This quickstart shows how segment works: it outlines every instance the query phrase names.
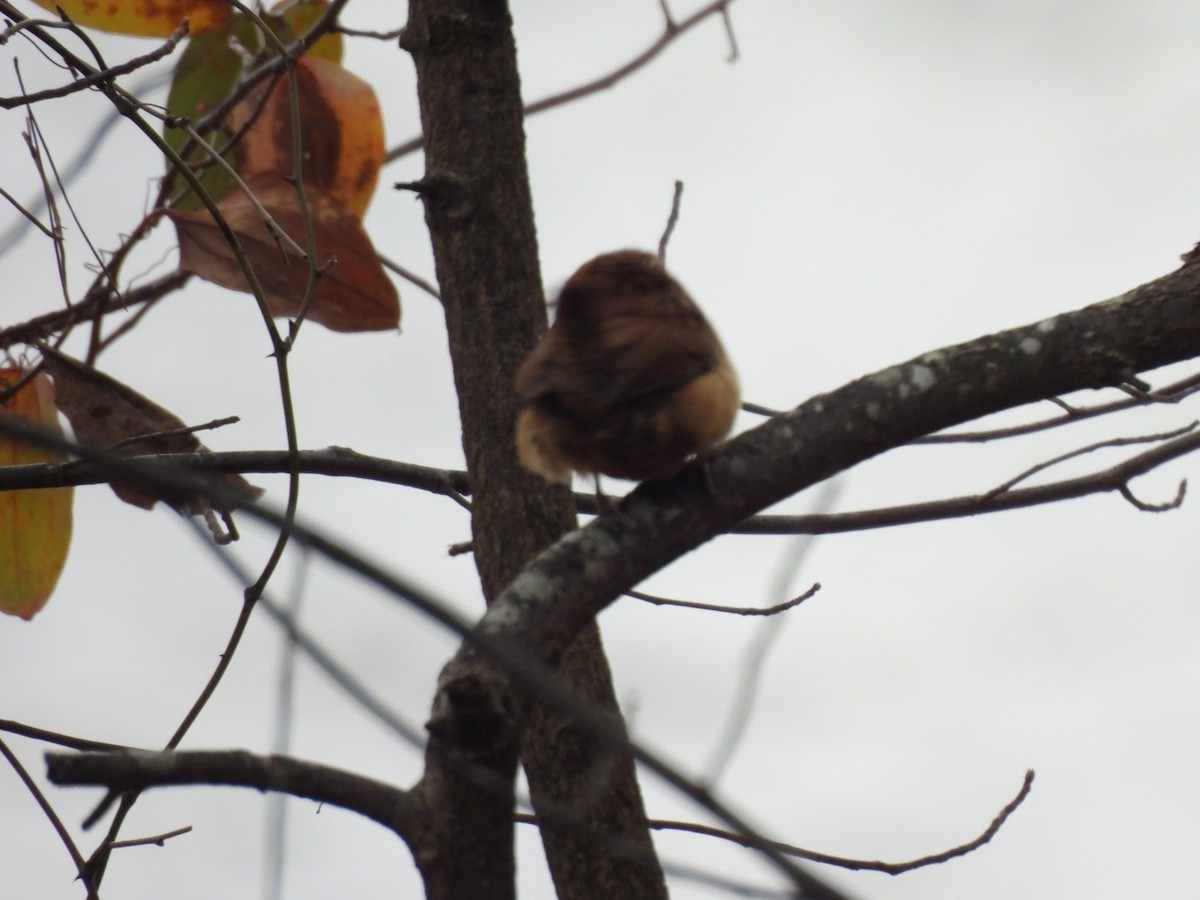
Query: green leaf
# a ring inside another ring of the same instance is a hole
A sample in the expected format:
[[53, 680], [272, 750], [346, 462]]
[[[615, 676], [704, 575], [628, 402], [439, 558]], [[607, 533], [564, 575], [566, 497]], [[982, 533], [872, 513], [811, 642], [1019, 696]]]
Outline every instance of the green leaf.
[[[220, 27], [205, 32], [190, 41], [177, 62], [166, 105], [170, 114], [195, 123], [219, 106], [232, 92], [242, 76], [247, 60], [256, 59], [262, 50], [262, 39], [254, 23], [239, 14]], [[208, 150], [196, 145], [182, 128], [167, 126], [163, 136], [171, 147], [184, 155], [185, 160], [196, 168], [202, 184], [215, 201], [234, 190], [235, 182], [212, 158]], [[226, 160], [232, 162], [234, 152], [226, 147], [232, 136], [220, 127], [203, 131], [201, 136], [213, 147], [222, 151]], [[180, 187], [168, 204], [173, 208], [187, 210], [203, 208], [200, 199], [179, 180]]]

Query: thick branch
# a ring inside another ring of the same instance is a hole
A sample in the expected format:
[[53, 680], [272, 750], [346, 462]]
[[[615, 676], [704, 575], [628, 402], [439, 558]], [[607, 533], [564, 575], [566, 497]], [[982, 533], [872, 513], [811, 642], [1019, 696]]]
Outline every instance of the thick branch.
[[168, 752], [129, 750], [112, 752], [50, 753], [46, 756], [49, 780], [58, 785], [101, 785], [116, 791], [140, 791], [152, 787], [204, 784], [248, 787], [263, 791], [277, 791], [352, 810], [390, 828], [408, 841], [421, 826], [419, 811], [406, 792], [385, 783], [331, 767], [277, 755], [264, 756], [242, 751], [208, 751]]
[[569, 535], [541, 555], [506, 589], [478, 628], [520, 639], [543, 659], [553, 660], [572, 635], [617, 596], [675, 559], [765, 507], [878, 454], [935, 431], [1039, 399], [1080, 390], [1120, 384], [1137, 373], [1200, 355], [1200, 265], [1193, 264], [1113, 299], [1048, 320], [932, 352], [868, 376], [814, 399], [732, 440], [700, 466], [694, 464], [669, 481], [645, 483], [622, 501], [616, 511]]

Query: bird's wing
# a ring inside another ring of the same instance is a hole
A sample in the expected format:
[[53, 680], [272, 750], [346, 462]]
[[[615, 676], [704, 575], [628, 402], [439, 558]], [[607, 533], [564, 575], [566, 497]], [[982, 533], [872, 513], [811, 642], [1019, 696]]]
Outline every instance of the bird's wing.
[[716, 340], [704, 319], [698, 314], [681, 317], [676, 309], [671, 316], [623, 315], [606, 316], [600, 323], [590, 360], [585, 353], [580, 363], [586, 370], [592, 383], [589, 395], [592, 406], [603, 408], [634, 402], [650, 401], [655, 395], [668, 393], [712, 369], [717, 364], [719, 349]]

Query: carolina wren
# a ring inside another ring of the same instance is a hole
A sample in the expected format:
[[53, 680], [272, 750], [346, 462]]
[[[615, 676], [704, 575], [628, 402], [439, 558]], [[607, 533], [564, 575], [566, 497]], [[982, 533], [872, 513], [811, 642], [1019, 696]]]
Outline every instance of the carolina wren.
[[708, 449], [728, 434], [740, 404], [738, 380], [716, 335], [694, 301], [652, 254], [627, 250], [600, 255], [583, 265], [565, 284], [558, 299], [555, 322], [518, 369], [514, 390], [525, 403], [516, 420], [517, 455], [525, 468], [551, 482], [568, 483], [572, 471], [636, 480], [674, 475], [692, 455]]

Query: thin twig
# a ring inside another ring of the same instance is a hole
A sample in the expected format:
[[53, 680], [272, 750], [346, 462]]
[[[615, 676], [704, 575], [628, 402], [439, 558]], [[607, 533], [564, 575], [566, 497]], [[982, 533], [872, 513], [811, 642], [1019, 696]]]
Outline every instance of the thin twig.
[[[70, 306], [67, 272], [67, 266], [63, 224], [43, 158], [43, 151], [60, 189], [65, 189], [57, 173], [49, 147], [45, 141], [31, 106], [26, 111], [27, 130], [22, 134], [37, 173], [49, 222], [58, 279], [66, 305]], [[14, 70], [22, 92], [26, 89], [18, 62], [14, 59]], [[69, 203], [64, 193], [64, 201]], [[74, 220], [79, 224], [77, 215]], [[88, 244], [94, 250], [89, 239]]]
[[194, 829], [190, 825], [157, 835], [141, 838], [116, 841], [107, 845], [110, 850], [131, 847], [149, 845], [164, 846], [166, 840], [191, 832]]
[[808, 590], [797, 596], [769, 607], [749, 607], [720, 605], [666, 598], [632, 590], [625, 592], [627, 596], [656, 605], [665, 605], [746, 616], [764, 616], [769, 617], [796, 607], [814, 595], [822, 586], [815, 582]]
[[[857, 871], [877, 871], [893, 875], [945, 862], [977, 850], [991, 841], [1008, 819], [1026, 799], [1031, 790], [1035, 774], [1033, 770], [1027, 770], [1019, 793], [1002, 808], [983, 832], [975, 839], [947, 850], [905, 862], [884, 862], [836, 856], [808, 850], [778, 842], [772, 844], [779, 852], [805, 860]], [[652, 829], [683, 831], [714, 837], [743, 846], [749, 846], [741, 835], [721, 829], [695, 823], [652, 819], [648, 823]]]
[[768, 417], [772, 417], [781, 413], [782, 411], [746, 401], [742, 401], [741, 406], [742, 410], [750, 413]]
[[240, 422], [240, 416], [230, 416], [212, 420], [202, 424], [130, 436], [114, 443], [108, 447], [110, 451], [149, 440], [193, 434], [201, 431], [215, 429]]
[[20, 778], [59, 836], [76, 866], [77, 873], [83, 874], [85, 861], [62, 821], [28, 772], [4, 741], [0, 739], [0, 753], [8, 762]]
[[397, 39], [405, 32], [403, 27], [387, 31], [369, 30], [352, 28], [340, 25], [336, 25], [330, 30], [347, 36], [381, 40], [386, 41], [392, 41]]
[[377, 254], [378, 258], [383, 266], [399, 275], [406, 280], [440, 301], [440, 293], [435, 285], [393, 260], [381, 254]]
[[1147, 405], [1148, 403], [1175, 404], [1200, 390], [1200, 374], [1194, 374], [1151, 393], [1141, 393], [1117, 400], [1089, 407], [1076, 407], [1056, 397], [1046, 398], [1046, 402], [1053, 403], [1063, 410], [1065, 415], [1009, 427], [969, 432], [950, 432], [925, 436], [915, 440], [910, 444], [980, 443], [1006, 438], [1026, 435], [1071, 423]]
[[659, 0], [660, 8], [664, 17], [664, 27], [669, 31], [674, 31], [678, 29], [678, 26], [669, 7], [668, 0]]
[[1017, 484], [1038, 473], [1065, 461], [1102, 449], [1145, 443], [1169, 441], [1192, 432], [1200, 423], [1195, 421], [1187, 425], [1171, 431], [1146, 436], [1113, 438], [1091, 444], [1065, 453], [1030, 467], [1012, 478], [981, 495], [981, 502], [985, 502], [1008, 491]]
[[727, 62], [732, 63], [739, 59], [739, 50], [733, 28], [731, 16], [729, 12], [728, 4], [721, 9], [721, 15], [730, 47], [730, 53], [727, 58]]
[[231, 179], [260, 217], [266, 229], [280, 246], [281, 253], [286, 252], [285, 247], [307, 262], [311, 257], [308, 252], [279, 225], [232, 165], [191, 126], [185, 123], [179, 126], [190, 139], [208, 155], [212, 163], [221, 168]]
[[683, 189], [683, 184], [682, 180], [675, 180], [673, 198], [670, 213], [665, 228], [658, 245], [658, 261], [665, 266], [667, 245], [677, 224], [679, 216]]
[[[766, 663], [771, 649], [782, 632], [786, 620], [779, 618], [762, 622], [754, 638], [745, 649], [734, 694], [729, 706], [729, 713], [719, 734], [705, 772], [706, 782], [716, 785], [748, 733]], [[791, 545], [775, 577], [770, 596], [782, 597], [786, 595], [817, 540], [815, 535], [800, 535], [792, 539]], [[823, 484], [812, 508], [815, 513], [828, 514], [834, 507], [841, 492], [843, 481], [839, 477]]]
[[[170, 54], [187, 34], [188, 29], [187, 19], [158, 47], [148, 53], [120, 64], [95, 71], [80, 77], [66, 85], [11, 97], [0, 97], [0, 108], [9, 109], [24, 105], [30, 105], [44, 100], [60, 98], [115, 79], [149, 65]], [[77, 34], [82, 33], [76, 29], [72, 29]]]
[[0, 330], [0, 350], [22, 343], [32, 343], [41, 339], [45, 339], [77, 322], [87, 321], [105, 314], [115, 301], [119, 299], [123, 307], [128, 308], [154, 301], [180, 288], [193, 277], [192, 273], [177, 270], [154, 281], [121, 294], [114, 290], [97, 288], [84, 300], [68, 309], [48, 313]]
[[1200, 433], [1193, 432], [1100, 471], [1087, 475], [1039, 486], [1011, 490], [986, 499], [982, 494], [823, 516], [809, 515], [761, 515], [745, 520], [730, 531], [742, 534], [840, 533], [978, 515], [1047, 504], [1105, 492], [1126, 493], [1129, 481], [1163, 465], [1167, 462], [1200, 449]]
[[[668, 25], [659, 36], [648, 48], [628, 62], [601, 77], [526, 105], [524, 109], [524, 116], [529, 117], [561, 105], [575, 101], [613, 86], [647, 65], [674, 41], [707, 18], [715, 14], [724, 15], [728, 24], [728, 6], [735, 0], [716, 0], [672, 27]], [[424, 144], [424, 135], [418, 135], [391, 149], [386, 156], [387, 161], [391, 162], [421, 149]]]
[[6, 719], [0, 719], [0, 731], [11, 733], [41, 741], [82, 751], [115, 750], [131, 749], [126, 745], [116, 744], [77, 737], [43, 729]]
[[1139, 511], [1157, 513], [1171, 511], [1180, 508], [1187, 494], [1187, 479], [1182, 479], [1178, 485], [1175, 497], [1171, 500], [1160, 504], [1151, 504], [1137, 498], [1127, 484], [1121, 486], [1117, 489], [1122, 497]]
[[38, 229], [47, 237], [53, 240], [57, 237], [52, 230], [38, 219], [32, 212], [27, 209], [10, 193], [0, 186], [0, 196], [6, 200], [34, 226]]
[[[422, 729], [406, 721], [339, 662], [334, 654], [318, 641], [297, 621], [296, 617], [265, 592], [258, 600], [258, 605], [283, 632], [290, 644], [306, 655], [309, 661], [363, 710], [411, 746], [421, 749], [425, 747], [425, 733]], [[203, 545], [239, 585], [249, 582], [249, 572], [230, 553], [224, 552], [210, 540], [197, 522], [188, 518], [188, 523]]]

